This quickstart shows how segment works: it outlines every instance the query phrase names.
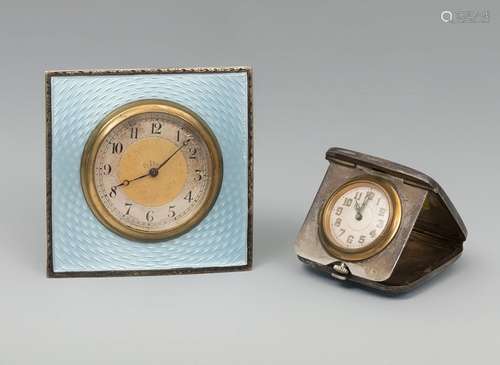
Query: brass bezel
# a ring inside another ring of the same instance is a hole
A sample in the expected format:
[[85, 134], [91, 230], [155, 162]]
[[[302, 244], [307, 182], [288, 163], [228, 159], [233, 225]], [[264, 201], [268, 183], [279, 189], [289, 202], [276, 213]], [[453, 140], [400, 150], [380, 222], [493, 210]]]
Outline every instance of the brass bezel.
[[[156, 99], [146, 99], [126, 104], [110, 113], [98, 124], [89, 137], [83, 151], [80, 170], [81, 185], [86, 200], [92, 212], [101, 223], [114, 232], [128, 239], [143, 241], [157, 241], [171, 239], [188, 231], [198, 224], [206, 216], [213, 206], [221, 188], [223, 173], [222, 155], [216, 138], [206, 123], [192, 111], [174, 102]], [[132, 116], [149, 112], [161, 112], [176, 116], [188, 123], [200, 136], [207, 145], [212, 165], [212, 181], [206, 199], [192, 218], [176, 227], [160, 231], [150, 232], [125, 225], [111, 215], [100, 199], [95, 186], [94, 175], [94, 167], [96, 156], [100, 146], [108, 134], [117, 126]]]
[[[399, 228], [402, 216], [402, 212], [401, 201], [397, 192], [393, 185], [386, 180], [372, 176], [363, 176], [351, 180], [345, 183], [335, 190], [326, 202], [320, 212], [320, 236], [324, 249], [333, 257], [347, 261], [359, 261], [367, 259], [375, 255], [385, 249], [393, 239]], [[386, 194], [390, 202], [390, 214], [387, 226], [377, 239], [368, 246], [358, 249], [348, 249], [337, 244], [335, 239], [330, 230], [329, 223], [329, 217], [335, 203], [345, 192], [357, 186], [371, 184], [376, 186]]]

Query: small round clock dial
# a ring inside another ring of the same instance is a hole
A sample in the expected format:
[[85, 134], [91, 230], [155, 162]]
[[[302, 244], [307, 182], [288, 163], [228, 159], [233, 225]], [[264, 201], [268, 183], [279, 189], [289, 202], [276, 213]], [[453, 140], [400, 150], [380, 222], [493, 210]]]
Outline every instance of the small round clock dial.
[[399, 226], [401, 218], [401, 205], [399, 197], [392, 185], [385, 181], [372, 178], [355, 179], [345, 184], [336, 191], [332, 195], [325, 205], [321, 216], [321, 231], [325, 249], [335, 257], [353, 261], [365, 259], [374, 255], [384, 249], [394, 236]]
[[83, 189], [87, 202], [98, 219], [110, 229], [130, 239], [149, 240], [165, 239], [181, 234], [194, 226], [207, 214], [214, 202], [220, 188], [222, 177], [222, 163], [220, 151], [216, 139], [202, 120], [192, 112], [176, 104], [156, 100], [136, 102], [125, 106], [110, 115], [96, 128], [86, 145], [82, 159], [81, 173]]

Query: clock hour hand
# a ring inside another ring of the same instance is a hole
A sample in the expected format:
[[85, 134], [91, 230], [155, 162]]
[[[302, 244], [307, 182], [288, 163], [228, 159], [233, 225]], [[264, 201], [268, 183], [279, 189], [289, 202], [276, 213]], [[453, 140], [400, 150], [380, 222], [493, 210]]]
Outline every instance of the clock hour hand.
[[127, 179], [124, 180], [119, 184], [114, 187], [117, 188], [123, 186], [127, 186], [132, 182], [143, 178], [151, 175], [151, 170], [146, 174], [142, 175], [131, 180], [127, 180]]
[[355, 205], [354, 207], [356, 212], [355, 217], [355, 219], [359, 221], [362, 220], [362, 216], [361, 212], [362, 206], [361, 208], [357, 200], [358, 199], [354, 199]]
[[355, 208], [356, 212], [359, 212], [361, 208], [359, 205], [358, 201], [355, 199], [354, 200], [355, 204]]
[[148, 176], [152, 175], [151, 170], [146, 174], [142, 175], [133, 179], [129, 180], [126, 179], [121, 182], [120, 184], [116, 185], [116, 187], [124, 186], [128, 186], [131, 182], [141, 179]]
[[160, 168], [156, 168], [152, 167], [147, 173], [130, 180], [125, 179], [119, 184], [114, 187], [117, 188], [123, 186], [128, 186], [131, 182], [144, 178], [148, 176], [155, 177], [158, 175], [158, 169]]

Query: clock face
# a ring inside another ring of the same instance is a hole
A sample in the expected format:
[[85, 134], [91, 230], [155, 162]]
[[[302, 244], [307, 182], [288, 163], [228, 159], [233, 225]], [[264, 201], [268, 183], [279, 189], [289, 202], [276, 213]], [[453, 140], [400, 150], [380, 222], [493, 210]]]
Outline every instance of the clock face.
[[220, 188], [222, 177], [222, 162], [219, 148], [214, 136], [200, 118], [193, 113], [175, 104], [162, 101], [144, 101], [125, 106], [107, 117], [96, 129], [87, 143], [82, 160], [82, 186], [88, 203], [97, 218], [109, 228], [118, 233], [132, 239], [147, 240], [165, 239], [181, 234], [194, 226], [207, 214], [214, 202]]
[[364, 179], [357, 179], [346, 184], [333, 193], [324, 208], [321, 223], [325, 249], [336, 257], [348, 260], [359, 260], [367, 258], [381, 251], [393, 238], [399, 226], [401, 215], [401, 206], [398, 194], [390, 184], [381, 180], [366, 178]]

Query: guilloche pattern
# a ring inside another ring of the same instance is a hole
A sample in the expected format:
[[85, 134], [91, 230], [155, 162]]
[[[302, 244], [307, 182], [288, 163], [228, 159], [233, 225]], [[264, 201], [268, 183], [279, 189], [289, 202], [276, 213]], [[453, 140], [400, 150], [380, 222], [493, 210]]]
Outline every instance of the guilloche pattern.
[[[248, 167], [248, 101], [246, 72], [235, 73], [92, 76], [56, 76], [51, 78], [52, 103], [52, 234], [53, 263], [55, 272], [168, 269], [234, 266], [245, 265], [247, 261]], [[85, 200], [80, 186], [80, 163], [84, 146], [91, 132], [108, 113], [127, 103], [143, 99], [161, 99], [176, 102], [194, 111], [209, 125], [219, 142], [223, 158], [223, 182], [219, 196], [213, 208], [202, 222], [193, 229], [180, 237], [159, 243], [142, 243], [128, 240], [109, 231], [94, 217]]]

